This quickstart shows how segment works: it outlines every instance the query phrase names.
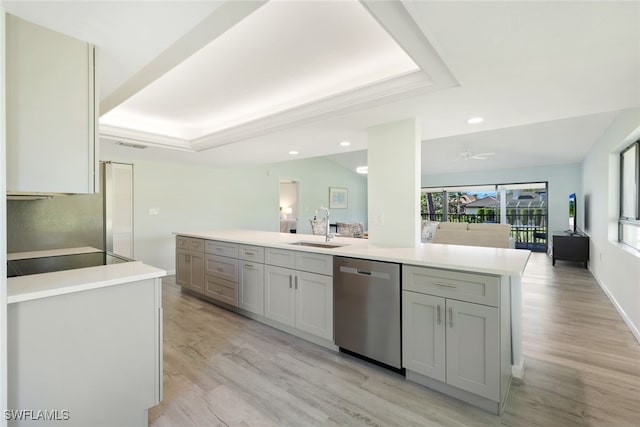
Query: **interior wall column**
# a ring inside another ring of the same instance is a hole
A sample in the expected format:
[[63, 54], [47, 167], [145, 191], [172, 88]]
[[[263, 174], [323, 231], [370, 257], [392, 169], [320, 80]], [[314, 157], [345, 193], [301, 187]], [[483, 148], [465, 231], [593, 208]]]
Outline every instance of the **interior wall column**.
[[372, 244], [400, 247], [416, 247], [420, 241], [420, 199], [421, 177], [421, 128], [418, 119], [414, 118], [368, 128], [368, 217], [369, 239]]

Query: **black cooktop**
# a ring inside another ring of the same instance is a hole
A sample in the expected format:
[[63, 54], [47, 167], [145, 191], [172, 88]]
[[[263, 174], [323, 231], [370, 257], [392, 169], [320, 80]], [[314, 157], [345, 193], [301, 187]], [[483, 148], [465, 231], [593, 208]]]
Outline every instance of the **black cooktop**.
[[33, 258], [7, 261], [7, 277], [13, 277], [37, 274], [97, 266], [114, 264], [132, 261], [132, 260], [105, 252], [94, 252], [89, 253]]

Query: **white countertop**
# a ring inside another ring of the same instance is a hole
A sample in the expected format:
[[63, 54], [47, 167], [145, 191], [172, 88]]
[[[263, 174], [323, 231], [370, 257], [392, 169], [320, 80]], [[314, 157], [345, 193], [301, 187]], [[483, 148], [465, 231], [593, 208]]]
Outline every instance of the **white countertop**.
[[[138, 261], [46, 273], [7, 278], [7, 300], [8, 304], [83, 291], [133, 282], [153, 278], [166, 276], [166, 271], [146, 265]], [[60, 250], [16, 253], [8, 254], [8, 259], [12, 260], [48, 256], [53, 256], [80, 253], [100, 252], [94, 248], [72, 248]]]
[[379, 246], [369, 243], [368, 239], [337, 237], [331, 239], [330, 243], [344, 246], [329, 249], [313, 247], [294, 246], [289, 243], [301, 241], [324, 242], [325, 236], [284, 233], [250, 230], [216, 230], [200, 232], [180, 232], [175, 234], [191, 237], [300, 251], [304, 251], [391, 262], [439, 268], [493, 274], [522, 276], [530, 255], [529, 250], [450, 245], [426, 243], [413, 248], [396, 248]]

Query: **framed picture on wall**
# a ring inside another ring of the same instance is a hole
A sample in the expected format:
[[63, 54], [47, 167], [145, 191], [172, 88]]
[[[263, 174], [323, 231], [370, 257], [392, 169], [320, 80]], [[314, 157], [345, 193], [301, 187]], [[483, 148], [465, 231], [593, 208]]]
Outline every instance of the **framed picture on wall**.
[[329, 208], [333, 209], [348, 208], [348, 188], [330, 187], [329, 190]]

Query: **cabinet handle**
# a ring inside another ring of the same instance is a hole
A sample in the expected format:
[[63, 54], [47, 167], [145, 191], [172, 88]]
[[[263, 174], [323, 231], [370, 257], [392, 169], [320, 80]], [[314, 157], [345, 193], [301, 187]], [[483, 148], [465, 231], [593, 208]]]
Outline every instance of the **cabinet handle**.
[[457, 285], [453, 285], [440, 282], [434, 282], [435, 285], [442, 287], [453, 288], [457, 288]]
[[292, 275], [289, 275], [289, 286], [291, 290], [292, 287]]
[[255, 254], [255, 253], [247, 251], [243, 252], [246, 254], [244, 255], [254, 256]]
[[244, 266], [247, 268], [254, 268], [254, 266], [250, 264], [245, 264]]
[[185, 261], [186, 263], [190, 263], [190, 255], [185, 255]]
[[449, 322], [450, 328], [453, 328], [453, 316], [452, 307], [449, 307]]
[[298, 288], [298, 278], [299, 277], [295, 276], [295, 290], [299, 289]]
[[217, 247], [216, 250], [218, 251], [222, 251], [225, 249], [221, 247]]
[[441, 309], [440, 305], [437, 305], [437, 324], [440, 325], [441, 323]]

